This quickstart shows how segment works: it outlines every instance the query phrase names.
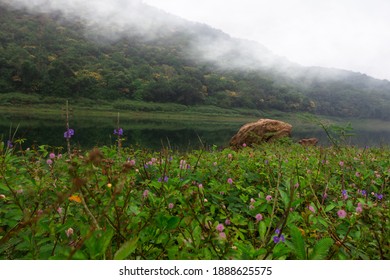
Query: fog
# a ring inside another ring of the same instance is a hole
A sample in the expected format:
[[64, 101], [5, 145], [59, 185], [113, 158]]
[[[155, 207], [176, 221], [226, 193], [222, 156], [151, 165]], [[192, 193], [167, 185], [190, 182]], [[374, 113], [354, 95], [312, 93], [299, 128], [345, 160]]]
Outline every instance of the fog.
[[[358, 18], [357, 10], [373, 6], [375, 11], [381, 9], [374, 5], [383, 1], [379, 0], [368, 0], [371, 6], [367, 6], [367, 0], [356, 1], [355, 9], [350, 10], [351, 14], [339, 15], [352, 7], [350, 0], [341, 0], [337, 2], [330, 0], [331, 4], [317, 4], [324, 1], [311, 1], [309, 6], [307, 0], [276, 1], [228, 0], [199, 1], [185, 0], [63, 0], [0, 0], [16, 8], [38, 13], [48, 13], [61, 11], [63, 17], [69, 20], [83, 21], [86, 25], [85, 36], [106, 41], [116, 40], [123, 36], [135, 35], [140, 36], [145, 40], [154, 40], [166, 34], [173, 34], [177, 31], [192, 31], [195, 35], [188, 49], [188, 55], [195, 59], [202, 59], [213, 62], [222, 67], [237, 67], [246, 68], [269, 67], [278, 68], [281, 72], [293, 70], [296, 65], [333, 67], [365, 73], [378, 78], [390, 79], [390, 58], [388, 36], [382, 33], [383, 29], [375, 30], [370, 17]], [[341, 33], [350, 41], [355, 37], [355, 42], [348, 44], [341, 40]], [[326, 16], [335, 16], [333, 22], [326, 20]], [[363, 37], [368, 31], [372, 32], [370, 38]], [[212, 33], [205, 23], [216, 29]], [[379, 16], [376, 23], [383, 23]], [[367, 14], [372, 15], [371, 10], [367, 10]], [[384, 51], [387, 43], [389, 48]], [[286, 24], [292, 25], [287, 29]], [[318, 21], [314, 18], [319, 15]], [[329, 14], [330, 9], [335, 10]], [[365, 25], [360, 22], [365, 20]], [[319, 38], [326, 39], [322, 42]], [[346, 30], [346, 25], [350, 30]]]

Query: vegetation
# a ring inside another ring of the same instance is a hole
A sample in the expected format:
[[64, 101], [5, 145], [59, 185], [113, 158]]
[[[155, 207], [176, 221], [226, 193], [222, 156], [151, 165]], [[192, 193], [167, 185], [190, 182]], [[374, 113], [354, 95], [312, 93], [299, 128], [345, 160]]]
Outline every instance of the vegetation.
[[[156, 152], [122, 147], [123, 131], [119, 126], [113, 133], [118, 145], [110, 147], [104, 146], [87, 151], [74, 150], [63, 154], [60, 148], [42, 145], [34, 149], [23, 149], [21, 141], [2, 143], [0, 149], [0, 259], [272, 259], [389, 259], [389, 202], [390, 150], [386, 148], [356, 148], [340, 145], [336, 147], [305, 147], [285, 141], [237, 150], [202, 149], [181, 153], [164, 148]], [[73, 135], [79, 133], [69, 128], [63, 135], [69, 144]]]
[[[389, 119], [390, 103], [390, 82], [376, 80], [365, 75], [345, 71], [317, 68], [303, 68], [284, 61], [272, 66], [261, 66], [262, 62], [249, 52], [245, 42], [232, 39], [225, 34], [206, 26], [187, 23], [181, 26], [168, 27], [157, 37], [148, 40], [141, 36], [129, 34], [108, 38], [87, 28], [83, 19], [69, 19], [59, 12], [48, 14], [43, 13], [31, 14], [22, 10], [10, 9], [4, 2], [0, 6], [0, 99], [7, 104], [22, 105], [39, 102], [49, 104], [58, 99], [89, 100], [99, 100], [115, 102], [117, 107], [134, 109], [134, 101], [177, 104], [178, 111], [184, 105], [207, 105], [225, 108], [247, 108], [255, 110], [266, 110], [273, 109], [289, 112], [310, 112], [324, 115]], [[222, 52], [214, 59], [218, 61], [204, 59], [201, 51], [190, 52], [191, 48], [198, 41], [219, 51], [224, 47], [217, 45], [221, 41], [232, 49], [227, 52]], [[255, 66], [237, 67], [236, 63], [250, 60]], [[262, 54], [270, 55], [258, 45], [253, 48], [262, 50]]]

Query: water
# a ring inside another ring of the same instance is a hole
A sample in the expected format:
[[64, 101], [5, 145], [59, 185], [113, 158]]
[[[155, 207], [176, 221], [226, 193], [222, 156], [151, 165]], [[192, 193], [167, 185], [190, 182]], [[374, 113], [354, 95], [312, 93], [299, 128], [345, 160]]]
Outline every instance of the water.
[[[245, 122], [235, 121], [227, 122], [211, 120], [202, 120], [181, 121], [150, 119], [121, 119], [121, 126], [124, 130], [123, 146], [134, 146], [157, 150], [164, 146], [174, 149], [185, 150], [196, 149], [203, 145], [210, 146], [226, 147], [230, 139]], [[11, 136], [19, 124], [15, 135], [16, 139], [25, 138], [23, 148], [45, 144], [55, 147], [66, 147], [66, 142], [63, 135], [65, 131], [65, 121], [63, 117], [29, 117], [17, 115], [4, 115], [0, 116], [0, 136], [5, 142], [9, 137], [11, 127]], [[70, 126], [76, 131], [71, 140], [72, 145], [85, 149], [103, 145], [114, 145], [117, 137], [112, 133], [116, 127], [116, 118], [83, 117], [85, 118], [72, 118]], [[373, 146], [390, 145], [390, 127], [382, 129], [371, 129], [367, 128], [353, 131], [356, 135], [349, 140], [349, 144], [360, 146]], [[321, 146], [330, 144], [324, 131], [314, 126], [301, 127], [293, 124], [293, 140], [297, 141], [302, 138], [313, 137], [319, 138]]]

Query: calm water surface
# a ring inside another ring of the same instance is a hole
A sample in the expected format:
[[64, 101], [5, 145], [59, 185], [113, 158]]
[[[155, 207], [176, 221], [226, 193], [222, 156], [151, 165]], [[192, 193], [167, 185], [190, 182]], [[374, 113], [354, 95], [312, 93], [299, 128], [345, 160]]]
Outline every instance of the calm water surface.
[[[135, 146], [152, 149], [159, 149], [163, 146], [169, 146], [173, 149], [185, 150], [198, 148], [203, 144], [209, 146], [215, 145], [221, 147], [227, 146], [230, 139], [244, 123], [240, 122], [227, 123], [211, 120], [207, 121], [199, 121], [195, 120], [189, 121], [151, 120], [121, 119], [120, 125], [124, 130], [124, 146]], [[15, 138], [25, 138], [24, 147], [46, 144], [57, 147], [61, 146], [65, 147], [66, 143], [63, 135], [65, 131], [65, 121], [63, 117], [37, 118], [22, 116], [0, 114], [0, 140], [6, 141], [9, 137], [11, 127], [11, 136], [19, 124]], [[115, 145], [116, 136], [112, 132], [116, 127], [116, 118], [93, 118], [72, 118], [70, 127], [75, 130], [75, 135], [71, 140], [73, 144], [85, 149], [98, 145]], [[371, 146], [390, 145], [390, 126], [386, 129], [364, 130], [358, 131], [354, 130], [355, 136], [350, 139], [350, 144], [361, 146]], [[329, 145], [325, 132], [317, 127], [301, 127], [293, 125], [293, 140], [308, 137], [318, 137], [322, 145]]]

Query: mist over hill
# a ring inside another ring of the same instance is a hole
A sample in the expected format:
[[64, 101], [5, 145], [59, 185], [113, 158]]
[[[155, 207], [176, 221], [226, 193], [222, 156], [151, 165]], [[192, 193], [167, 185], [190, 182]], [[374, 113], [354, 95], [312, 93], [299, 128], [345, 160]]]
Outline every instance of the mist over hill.
[[228, 108], [238, 107], [262, 110], [274, 109], [292, 112], [308, 112], [336, 116], [390, 119], [390, 81], [378, 80], [363, 74], [343, 70], [317, 67], [302, 67], [274, 54], [259, 43], [235, 38], [206, 25], [187, 21], [135, 0], [90, 1], [72, 0], [65, 1], [35, 0], [0, 0], [0, 99], [11, 103], [26, 102], [25, 95], [31, 96], [31, 101], [38, 96], [75, 99], [80, 98], [115, 100], [139, 100], [155, 102], [172, 102], [186, 105], [207, 104]]

